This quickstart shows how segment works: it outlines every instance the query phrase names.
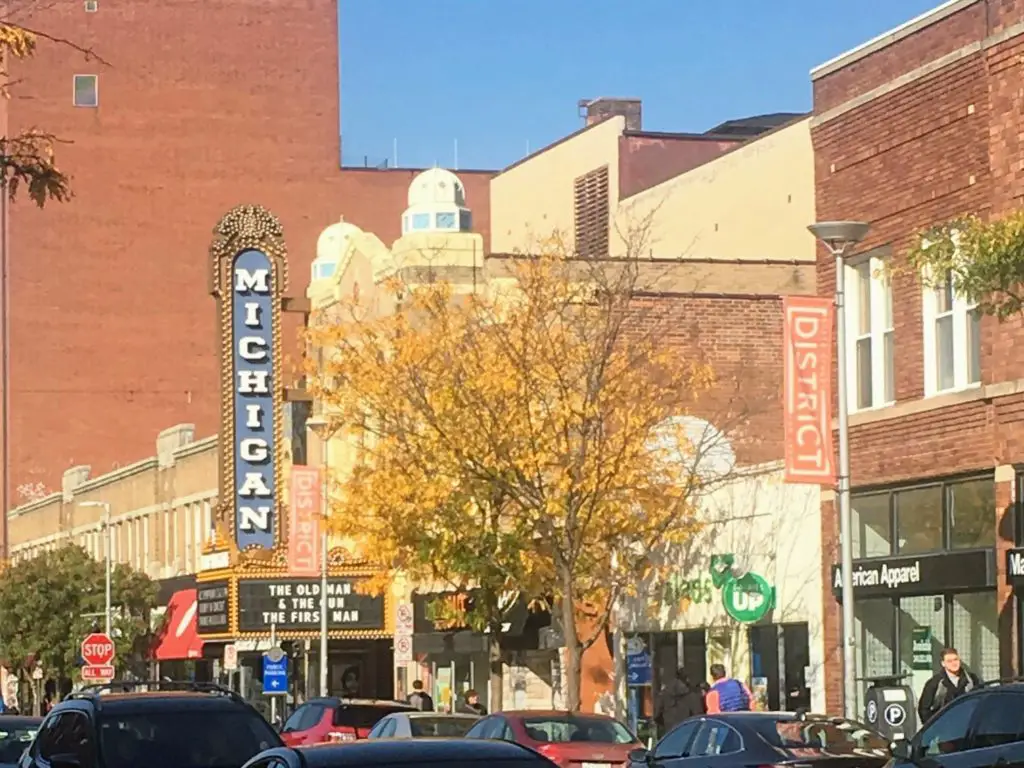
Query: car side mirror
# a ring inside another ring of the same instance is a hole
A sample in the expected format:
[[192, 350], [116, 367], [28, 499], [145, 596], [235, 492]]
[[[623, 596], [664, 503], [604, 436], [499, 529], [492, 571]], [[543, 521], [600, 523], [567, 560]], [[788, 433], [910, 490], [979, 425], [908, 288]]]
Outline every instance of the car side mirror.
[[913, 762], [913, 748], [910, 741], [905, 739], [893, 741], [890, 745], [890, 751], [893, 757], [899, 760], [909, 762]]
[[77, 755], [69, 753], [52, 755], [49, 761], [51, 768], [83, 768]]
[[647, 749], [641, 748], [632, 749], [628, 754], [628, 758], [631, 763], [638, 764], [647, 764], [651, 762], [652, 755]]

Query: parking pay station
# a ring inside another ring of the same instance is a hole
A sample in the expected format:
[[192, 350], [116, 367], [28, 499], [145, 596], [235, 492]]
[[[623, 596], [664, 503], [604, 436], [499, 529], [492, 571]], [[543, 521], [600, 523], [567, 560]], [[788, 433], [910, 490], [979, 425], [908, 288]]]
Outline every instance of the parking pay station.
[[867, 725], [891, 741], [910, 739], [918, 728], [915, 696], [911, 687], [901, 683], [906, 676], [890, 676], [869, 679], [869, 685], [865, 694], [865, 720]]

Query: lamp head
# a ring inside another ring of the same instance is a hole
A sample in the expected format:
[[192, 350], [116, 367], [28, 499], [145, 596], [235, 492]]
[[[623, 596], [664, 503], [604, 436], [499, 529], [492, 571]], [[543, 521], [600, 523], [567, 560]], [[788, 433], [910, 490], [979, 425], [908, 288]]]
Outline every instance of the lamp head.
[[841, 255], [851, 246], [863, 241], [871, 225], [867, 222], [853, 221], [828, 221], [814, 223], [807, 228], [818, 239], [825, 243], [826, 247], [835, 255]]

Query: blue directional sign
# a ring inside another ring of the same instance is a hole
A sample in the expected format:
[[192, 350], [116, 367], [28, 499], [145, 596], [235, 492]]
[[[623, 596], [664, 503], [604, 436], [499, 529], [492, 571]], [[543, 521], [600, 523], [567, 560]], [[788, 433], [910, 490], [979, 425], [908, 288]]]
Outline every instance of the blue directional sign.
[[288, 656], [281, 654], [278, 658], [274, 658], [278, 654], [269, 654], [263, 655], [263, 695], [285, 695], [288, 690]]
[[650, 654], [645, 650], [637, 653], [633, 653], [627, 654], [627, 683], [631, 686], [643, 686], [652, 684], [652, 666]]

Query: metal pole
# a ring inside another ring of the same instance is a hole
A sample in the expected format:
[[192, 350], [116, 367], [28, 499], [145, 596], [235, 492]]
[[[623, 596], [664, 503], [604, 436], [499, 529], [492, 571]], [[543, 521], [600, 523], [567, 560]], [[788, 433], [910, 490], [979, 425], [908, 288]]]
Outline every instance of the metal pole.
[[328, 437], [325, 432], [322, 437], [321, 500], [322, 513], [321, 518], [321, 574], [320, 597], [320, 653], [319, 680], [320, 695], [324, 697], [328, 696], [328, 533], [327, 527], [329, 507], [328, 494]]
[[[0, 264], [0, 301], [2, 305], [0, 309], [0, 340], [3, 348], [0, 357], [0, 385], [3, 389], [0, 407], [2, 414], [0, 421], [0, 443], [2, 443], [3, 463], [2, 467], [3, 475], [0, 491], [2, 498], [2, 522], [0, 524], [0, 536], [2, 536], [2, 565], [6, 566], [10, 554], [8, 530], [8, 513], [10, 509], [10, 475], [11, 471], [10, 450], [10, 327], [9, 316], [10, 312], [8, 212], [9, 208], [9, 194], [6, 173], [0, 181]], [[7, 129], [5, 117], [4, 136]]]
[[104, 507], [104, 522], [106, 530], [105, 563], [105, 632], [109, 638], [111, 635], [111, 587], [112, 565], [112, 540], [111, 509], [109, 503], [103, 501]]
[[[270, 708], [270, 719], [271, 723], [276, 725], [277, 715], [277, 695], [271, 695]], [[271, 621], [270, 632], [270, 639], [271, 653], [275, 647], [276, 649], [276, 623]]]
[[850, 500], [850, 467], [848, 421], [845, 296], [845, 268], [844, 257], [847, 245], [832, 251], [835, 257], [835, 293], [837, 344], [837, 371], [839, 463], [837, 481], [840, 523], [842, 622], [844, 678], [844, 713], [848, 719], [857, 719], [856, 643], [854, 632], [853, 552], [852, 539], [852, 516]]

